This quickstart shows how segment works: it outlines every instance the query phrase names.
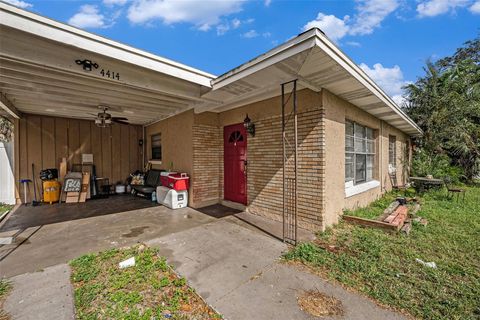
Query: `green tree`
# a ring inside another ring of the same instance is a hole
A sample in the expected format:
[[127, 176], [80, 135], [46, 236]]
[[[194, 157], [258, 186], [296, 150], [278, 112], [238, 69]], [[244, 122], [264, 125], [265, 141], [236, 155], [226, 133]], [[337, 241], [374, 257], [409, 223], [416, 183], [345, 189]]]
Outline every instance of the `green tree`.
[[430, 61], [426, 63], [424, 76], [419, 78], [416, 82], [405, 87], [407, 95], [404, 107], [407, 113], [425, 132], [424, 136], [416, 140], [417, 145], [427, 154], [433, 158], [438, 155], [445, 155], [449, 157], [451, 164], [462, 168], [467, 179], [471, 179], [480, 172], [480, 36], [475, 39], [465, 43], [464, 47], [458, 49], [453, 56], [441, 59], [434, 63]]

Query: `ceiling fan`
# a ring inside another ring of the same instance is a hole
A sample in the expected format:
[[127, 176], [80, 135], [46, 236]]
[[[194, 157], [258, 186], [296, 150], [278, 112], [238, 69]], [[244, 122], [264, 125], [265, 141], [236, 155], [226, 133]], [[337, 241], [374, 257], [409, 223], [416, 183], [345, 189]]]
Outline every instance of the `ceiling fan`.
[[95, 121], [96, 126], [101, 127], [103, 128], [108, 127], [114, 123], [127, 124], [128, 126], [128, 119], [124, 117], [112, 117], [111, 114], [107, 113], [108, 107], [106, 106], [99, 106], [99, 108], [103, 110], [97, 114], [91, 114], [96, 116]]

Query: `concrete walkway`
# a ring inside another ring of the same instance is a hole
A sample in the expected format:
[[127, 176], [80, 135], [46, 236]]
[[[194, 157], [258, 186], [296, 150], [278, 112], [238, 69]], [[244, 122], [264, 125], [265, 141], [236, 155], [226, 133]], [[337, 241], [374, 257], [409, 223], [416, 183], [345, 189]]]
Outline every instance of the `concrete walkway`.
[[[319, 290], [342, 301], [345, 312], [344, 317], [334, 319], [404, 319], [401, 315], [382, 309], [366, 298], [347, 291], [341, 287], [323, 280], [319, 277], [280, 262], [278, 258], [287, 249], [286, 245], [234, 217], [215, 219], [202, 215], [194, 210], [190, 209], [181, 214], [177, 210], [172, 217], [171, 212], [143, 212], [135, 218], [121, 214], [78, 220], [49, 226], [59, 231], [67, 229], [70, 233], [61, 235], [43, 230], [34, 234], [26, 248], [22, 246], [0, 263], [0, 269], [3, 273], [7, 264], [9, 274], [18, 273], [17, 269], [33, 271], [53, 261], [61, 263], [81, 254], [113, 246], [111, 242], [126, 241], [120, 245], [128, 245], [139, 240], [158, 248], [204, 299], [228, 319], [315, 319], [298, 308], [297, 299], [302, 290]], [[61, 264], [41, 271], [13, 277], [14, 289], [5, 306], [12, 315], [12, 319], [52, 319], [51, 315], [58, 315], [55, 319], [72, 319], [73, 307], [68, 267]], [[33, 266], [21, 267], [28, 255], [32, 255]], [[34, 252], [39, 249], [50, 258], [47, 262]], [[169, 227], [158, 228], [159, 221], [170, 222]], [[148, 226], [143, 233], [138, 233], [138, 226]], [[73, 243], [81, 241], [83, 233], [86, 243], [83, 245]], [[121, 236], [130, 233], [137, 234], [130, 238]], [[48, 309], [50, 313], [45, 315], [41, 312]], [[98, 243], [94, 242], [95, 236], [99, 237]], [[56, 251], [49, 255], [48, 250]]]
[[280, 262], [279, 257], [287, 248], [285, 244], [245, 226], [229, 217], [225, 219], [150, 241], [147, 244], [159, 247], [161, 252], [181, 275], [185, 276], [192, 287], [211, 305], [228, 319], [315, 319], [301, 310], [297, 304], [297, 297], [304, 290], [317, 290], [341, 300], [346, 314], [341, 318], [337, 317], [330, 319], [405, 319], [402, 315], [380, 308], [367, 298], [348, 291], [339, 286], [328, 282], [312, 274]]
[[10, 315], [13, 320], [39, 320], [48, 319], [71, 320], [75, 319], [73, 296], [73, 290], [70, 281], [70, 268], [65, 264], [47, 268], [41, 272], [29, 273], [13, 277], [10, 280], [14, 288], [7, 298], [4, 305], [5, 311]]

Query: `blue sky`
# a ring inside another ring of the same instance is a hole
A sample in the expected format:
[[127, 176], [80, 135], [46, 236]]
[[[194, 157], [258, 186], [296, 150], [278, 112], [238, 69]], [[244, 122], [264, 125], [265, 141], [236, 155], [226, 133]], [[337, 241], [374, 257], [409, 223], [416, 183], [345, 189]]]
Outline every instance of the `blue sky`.
[[401, 86], [423, 74], [422, 67], [427, 59], [435, 59], [452, 53], [467, 40], [475, 38], [480, 31], [480, 0], [427, 0], [409, 1], [405, 0], [299, 1], [273, 0], [251, 1], [227, 0], [204, 1], [194, 0], [130, 0], [64, 1], [4, 0], [26, 9], [107, 37], [214, 74], [219, 75], [282, 43], [312, 26], [319, 27], [396, 100], [401, 101]]

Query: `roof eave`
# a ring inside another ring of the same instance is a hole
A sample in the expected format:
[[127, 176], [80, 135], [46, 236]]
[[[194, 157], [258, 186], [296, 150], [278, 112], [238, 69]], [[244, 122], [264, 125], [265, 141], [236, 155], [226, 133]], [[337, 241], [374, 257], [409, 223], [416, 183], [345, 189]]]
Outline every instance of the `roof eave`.
[[188, 66], [121, 43], [100, 36], [65, 24], [13, 6], [0, 1], [0, 8], [1, 24], [7, 26], [34, 34], [38, 36], [48, 38], [54, 41], [61, 41], [68, 45], [74, 46], [83, 49], [96, 52], [103, 55], [108, 54], [110, 57], [149, 69], [204, 86], [211, 89], [211, 80], [216, 78], [216, 76]]
[[413, 120], [409, 118], [385, 92], [359, 67], [345, 54], [332, 43], [319, 28], [312, 28], [281, 45], [276, 47], [269, 51], [212, 80], [213, 91], [220, 88], [244, 77], [252, 73], [262, 65], [265, 67], [274, 64], [276, 60], [283, 56], [291, 56], [299, 52], [296, 49], [304, 50], [315, 46], [319, 47], [344, 68], [387, 106], [397, 114], [412, 127], [413, 131], [407, 133], [413, 136], [418, 135], [423, 135], [423, 132]]

